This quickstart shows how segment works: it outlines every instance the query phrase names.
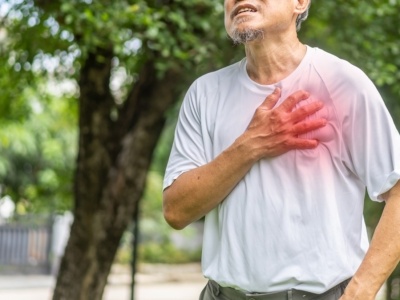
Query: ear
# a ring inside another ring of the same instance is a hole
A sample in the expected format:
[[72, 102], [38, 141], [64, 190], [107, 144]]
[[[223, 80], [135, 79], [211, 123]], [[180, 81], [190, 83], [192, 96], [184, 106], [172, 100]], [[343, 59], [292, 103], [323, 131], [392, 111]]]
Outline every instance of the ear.
[[295, 0], [296, 3], [295, 8], [295, 13], [299, 14], [299, 15], [306, 11], [310, 4], [311, 0]]

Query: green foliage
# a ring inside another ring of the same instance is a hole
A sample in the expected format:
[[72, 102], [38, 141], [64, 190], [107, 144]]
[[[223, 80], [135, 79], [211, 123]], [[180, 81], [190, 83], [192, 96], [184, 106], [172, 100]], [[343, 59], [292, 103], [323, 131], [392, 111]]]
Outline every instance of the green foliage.
[[[56, 57], [59, 65], [55, 72], [60, 76], [75, 76], [87, 53], [102, 49], [111, 49], [117, 58], [117, 62], [128, 70], [128, 80], [134, 80], [135, 75], [141, 68], [144, 62], [150, 59], [155, 60], [155, 64], [160, 76], [168, 69], [173, 68], [204, 71], [214, 67], [222, 66], [227, 55], [219, 51], [219, 46], [227, 40], [223, 27], [223, 5], [218, 1], [205, 0], [179, 1], [129, 1], [119, 0], [111, 4], [107, 1], [62, 0], [51, 3], [44, 1], [37, 1], [36, 6], [33, 1], [25, 0], [12, 5], [5, 22], [9, 32], [13, 34], [8, 46], [14, 50], [13, 55], [15, 62], [21, 65], [28, 64], [40, 64], [44, 57]], [[71, 69], [71, 59], [74, 65]], [[102, 59], [100, 52], [98, 58]]]
[[178, 109], [181, 103], [182, 102], [178, 102], [174, 109], [170, 111], [162, 134], [158, 143], [153, 157], [151, 169], [155, 172], [159, 174], [164, 174], [167, 163], [172, 145], [178, 113]]
[[191, 251], [178, 249], [174, 245], [170, 243], [164, 244], [152, 243], [147, 244], [139, 245], [139, 257], [142, 262], [155, 263], [166, 263], [171, 264], [180, 263], [199, 262], [201, 258], [201, 250]]
[[[56, 211], [62, 211], [71, 207], [72, 173], [76, 152], [76, 107], [70, 99], [46, 95], [40, 95], [34, 90], [26, 89], [25, 101], [30, 104], [30, 109], [23, 120], [13, 122], [2, 120], [3, 124], [0, 130], [0, 181], [5, 187], [4, 193], [10, 195], [18, 205], [20, 212], [31, 211], [41, 212]], [[43, 100], [43, 96], [48, 99]]]
[[[140, 262], [145, 263], [154, 263], [177, 264], [195, 262], [199, 262], [201, 258], [201, 249], [193, 251], [183, 250], [179, 249], [171, 243], [167, 243], [161, 244], [152, 242], [150, 243], [144, 243], [139, 245], [138, 250], [138, 257]], [[130, 264], [132, 256], [132, 250], [128, 247], [121, 247], [118, 251], [116, 257], [115, 262], [119, 264]]]

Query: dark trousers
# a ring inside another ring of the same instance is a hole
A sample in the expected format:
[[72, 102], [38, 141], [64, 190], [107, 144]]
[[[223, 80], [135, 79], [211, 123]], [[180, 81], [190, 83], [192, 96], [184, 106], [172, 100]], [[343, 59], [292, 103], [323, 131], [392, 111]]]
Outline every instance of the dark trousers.
[[205, 287], [201, 293], [199, 300], [338, 300], [344, 292], [345, 289], [350, 280], [350, 278], [322, 294], [315, 294], [294, 289], [282, 292], [272, 293], [251, 293], [247, 294], [232, 288], [224, 287], [219, 286], [215, 281], [210, 280]]

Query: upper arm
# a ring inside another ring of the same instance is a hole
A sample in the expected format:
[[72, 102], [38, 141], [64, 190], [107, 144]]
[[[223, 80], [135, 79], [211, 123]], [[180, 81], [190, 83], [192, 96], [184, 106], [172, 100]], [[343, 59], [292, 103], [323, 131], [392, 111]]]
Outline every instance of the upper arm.
[[174, 183], [174, 181], [184, 173], [205, 164], [206, 160], [203, 137], [202, 131], [203, 132], [199, 102], [196, 81], [188, 91], [183, 101], [180, 111], [177, 124], [175, 131], [174, 140], [165, 173], [163, 186], [164, 190]]
[[400, 202], [400, 179], [391, 189], [381, 195], [381, 196], [384, 201], [388, 201], [392, 199], [398, 199]]

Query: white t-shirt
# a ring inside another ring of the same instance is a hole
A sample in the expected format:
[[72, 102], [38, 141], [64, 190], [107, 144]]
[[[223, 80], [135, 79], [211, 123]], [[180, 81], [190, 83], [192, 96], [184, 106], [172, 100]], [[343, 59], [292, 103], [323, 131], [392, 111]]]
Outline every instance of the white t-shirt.
[[282, 89], [282, 95], [278, 105], [291, 94], [300, 89], [310, 92], [311, 97], [300, 105], [318, 98], [326, 107], [315, 115], [329, 120], [326, 127], [307, 134], [306, 138], [318, 138], [321, 144], [313, 150], [293, 150], [274, 158], [263, 159], [256, 163], [223, 202], [206, 216], [204, 234], [202, 265], [204, 275], [224, 286], [228, 286], [251, 292], [273, 292], [294, 288], [320, 294], [353, 275], [361, 262], [368, 247], [368, 240], [363, 217], [363, 205], [366, 187], [371, 198], [378, 201], [381, 194], [392, 188], [400, 178], [400, 136], [376, 88], [363, 72], [349, 63], [319, 49], [308, 47], [306, 55], [294, 72], [282, 81], [272, 85], [260, 85], [251, 80], [246, 71], [246, 60], [205, 75], [194, 82], [187, 93], [181, 109], [174, 142], [165, 176], [164, 188], [168, 187], [182, 173], [208, 163], [228, 147], [244, 132], [256, 109], [277, 85]]

